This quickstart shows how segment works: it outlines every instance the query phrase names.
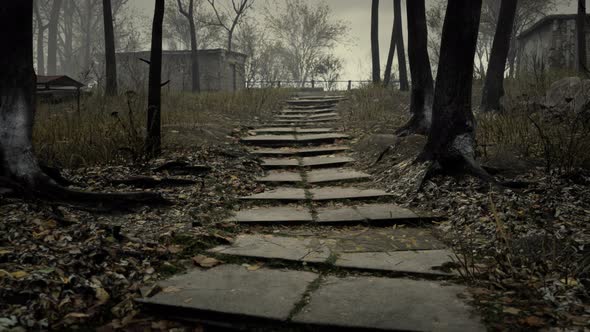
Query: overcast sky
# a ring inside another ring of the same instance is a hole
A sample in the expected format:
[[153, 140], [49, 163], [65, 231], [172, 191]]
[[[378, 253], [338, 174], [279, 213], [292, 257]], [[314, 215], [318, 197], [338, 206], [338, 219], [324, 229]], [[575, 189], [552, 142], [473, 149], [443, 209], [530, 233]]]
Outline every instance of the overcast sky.
[[[335, 50], [335, 54], [345, 60], [345, 67], [341, 79], [344, 80], [362, 80], [369, 79], [371, 67], [370, 60], [370, 14], [371, 0], [325, 0], [333, 11], [335, 18], [347, 21], [350, 28], [350, 44], [339, 47]], [[381, 60], [383, 66], [386, 60], [390, 42], [393, 20], [393, 1], [389, 0], [381, 0], [380, 9], [380, 38]], [[133, 6], [145, 14], [151, 16], [154, 5], [154, 0], [130, 0]], [[563, 13], [575, 13], [575, 1], [571, 0], [564, 0], [564, 5], [560, 7], [558, 12]], [[267, 4], [271, 4], [277, 0], [256, 0], [254, 10], [262, 8]], [[402, 11], [405, 12], [405, 0], [402, 0], [403, 6]], [[432, 2], [437, 0], [427, 0], [427, 3]], [[405, 15], [403, 19], [405, 25]]]

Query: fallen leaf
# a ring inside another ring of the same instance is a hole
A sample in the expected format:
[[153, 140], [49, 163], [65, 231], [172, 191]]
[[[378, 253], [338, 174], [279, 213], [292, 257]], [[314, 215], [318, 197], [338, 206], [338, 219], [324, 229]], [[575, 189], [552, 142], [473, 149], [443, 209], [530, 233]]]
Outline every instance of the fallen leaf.
[[181, 289], [173, 286], [170, 286], [163, 289], [162, 292], [167, 293], [177, 293], [181, 291]]
[[11, 273], [12, 277], [16, 278], [17, 279], [21, 279], [26, 277], [30, 274], [25, 271], [16, 271]]
[[86, 318], [90, 317], [89, 315], [84, 313], [80, 313], [74, 312], [75, 313], [70, 313], [65, 316], [65, 318]]
[[202, 255], [198, 255], [192, 258], [192, 259], [195, 264], [205, 268], [209, 268], [222, 264], [222, 262], [214, 258], [209, 257]]
[[521, 311], [522, 310], [512, 307], [506, 307], [503, 309], [503, 313], [505, 313], [513, 315], [518, 315]]
[[265, 265], [262, 263], [258, 263], [253, 265], [248, 265], [247, 268], [248, 271], [256, 271], [263, 267]]
[[99, 302], [98, 304], [101, 305], [106, 303], [109, 301], [110, 297], [109, 293], [103, 288], [101, 287], [95, 287], [95, 295]]

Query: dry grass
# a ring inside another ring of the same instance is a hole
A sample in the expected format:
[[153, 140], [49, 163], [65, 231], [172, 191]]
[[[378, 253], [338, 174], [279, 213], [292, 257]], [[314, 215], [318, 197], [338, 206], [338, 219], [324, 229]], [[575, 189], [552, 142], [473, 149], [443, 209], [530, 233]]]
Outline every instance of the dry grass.
[[[146, 110], [146, 95], [127, 94], [113, 98], [107, 98], [100, 96], [90, 96], [83, 98], [80, 113], [76, 111], [75, 103], [49, 104], [38, 104], [34, 132], [34, 145], [37, 153], [44, 162], [69, 168], [102, 164], [117, 164], [140, 158], [145, 132]], [[237, 93], [170, 94], [162, 96], [162, 112], [163, 144], [165, 149], [189, 149], [205, 143], [221, 143], [236, 125], [251, 123], [258, 118], [264, 117], [279, 106], [289, 92], [288, 90], [247, 90]]]

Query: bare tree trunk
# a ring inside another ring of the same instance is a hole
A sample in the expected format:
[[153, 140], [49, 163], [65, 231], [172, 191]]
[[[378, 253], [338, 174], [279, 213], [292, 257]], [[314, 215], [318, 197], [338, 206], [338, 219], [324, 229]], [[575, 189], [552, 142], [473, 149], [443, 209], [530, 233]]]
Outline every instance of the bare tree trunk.
[[578, 10], [576, 20], [576, 46], [577, 50], [576, 55], [576, 70], [581, 74], [587, 74], [586, 40], [586, 5], [585, 0], [578, 0]]
[[47, 75], [57, 75], [57, 39], [62, 0], [54, 0], [51, 12], [49, 25], [48, 30], [48, 47], [47, 70]]
[[401, 136], [413, 134], [420, 134], [425, 135], [429, 132], [432, 121], [432, 106], [434, 95], [433, 79], [428, 51], [428, 34], [425, 10], [425, 0], [412, 0], [407, 3], [408, 35], [408, 52], [412, 81], [410, 110], [412, 117], [408, 123], [396, 133]]
[[129, 203], [137, 204], [160, 203], [165, 202], [159, 194], [149, 193], [127, 194], [110, 194], [88, 193], [69, 190], [59, 185], [51, 178], [43, 172], [33, 152], [32, 139], [32, 132], [35, 108], [35, 83], [36, 79], [33, 64], [33, 33], [32, 26], [33, 4], [32, 0], [20, 0], [3, 3], [0, 13], [0, 39], [11, 52], [0, 52], [0, 63], [9, 64], [0, 67], [0, 124], [0, 186], [27, 196], [32, 196], [53, 201], [64, 201], [88, 205], [114, 207], [128, 207]]
[[161, 78], [162, 56], [162, 43], [163, 23], [165, 8], [165, 0], [156, 0], [155, 5], [152, 34], [149, 76], [148, 103], [147, 135], [146, 140], [146, 154], [153, 157], [161, 154]]
[[106, 75], [106, 83], [105, 92], [107, 96], [116, 96], [118, 92], [117, 83], [117, 71], [116, 64], [115, 43], [115, 39], [113, 25], [113, 18], [111, 6], [111, 0], [103, 0], [103, 16], [104, 22], [105, 44], [105, 53]]
[[372, 75], [373, 83], [377, 84], [381, 81], [380, 72], [381, 68], [380, 64], [379, 43], [379, 37], [378, 33], [379, 29], [379, 0], [372, 0], [371, 21], [371, 41], [372, 63], [372, 68], [373, 72]]
[[490, 58], [482, 94], [481, 111], [496, 111], [500, 110], [500, 100], [504, 94], [504, 79], [507, 59], [511, 43], [511, 38], [518, 1], [516, 0], [502, 0], [494, 39]]
[[401, 0], [394, 0], [394, 10], [395, 18], [394, 20], [397, 44], [397, 51], [399, 71], [400, 81], [400, 91], [408, 91], [409, 88], [406, 61], [405, 50], [403, 35], [403, 28], [401, 10]]
[[64, 63], [62, 63], [62, 70], [65, 74], [70, 75], [74, 78], [74, 70], [73, 59], [74, 51], [73, 47], [74, 29], [74, 24], [73, 20], [75, 11], [75, 7], [76, 5], [74, 1], [67, 1], [64, 8], [64, 32], [63, 30], [64, 38]]
[[44, 44], [44, 35], [45, 31], [48, 27], [48, 24], [44, 24], [43, 19], [40, 13], [39, 6], [39, 0], [34, 2], [35, 15], [37, 23], [37, 39], [36, 43], [37, 51], [37, 74], [41, 75], [45, 75], [45, 65]]
[[[383, 84], [387, 87], [391, 82], [391, 76], [392, 72], [393, 60], [394, 59], [397, 42], [396, 37], [397, 37], [396, 30], [395, 20], [394, 18], [394, 23], [392, 26], [392, 33], [389, 51], [387, 60], [386, 67], [384, 74], [384, 80]], [[395, 6], [395, 0], [394, 1], [394, 8]]]
[[448, 173], [471, 173], [483, 178], [490, 179], [489, 175], [478, 166], [475, 160], [475, 121], [471, 107], [471, 98], [474, 61], [482, 3], [482, 0], [449, 0], [443, 29], [441, 46], [440, 61], [437, 76], [433, 109], [433, 122], [426, 146], [418, 159], [420, 161], [429, 161], [433, 162], [430, 174], [435, 170]]
[[[192, 86], [192, 92], [199, 93], [200, 91], [200, 74], [198, 52], [198, 46], [197, 39], [196, 26], [194, 18], [194, 0], [189, 1], [188, 9], [184, 11], [181, 0], [177, 0], [178, 7], [180, 12], [187, 18], [189, 24], [191, 44], [191, 52]], [[231, 38], [229, 43], [231, 46]]]

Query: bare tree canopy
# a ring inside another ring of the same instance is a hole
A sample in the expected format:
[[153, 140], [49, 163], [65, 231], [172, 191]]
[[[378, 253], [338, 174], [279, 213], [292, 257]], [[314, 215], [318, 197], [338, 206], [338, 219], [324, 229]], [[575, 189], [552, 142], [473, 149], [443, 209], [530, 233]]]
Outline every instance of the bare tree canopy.
[[211, 24], [219, 25], [221, 27], [227, 32], [227, 50], [232, 52], [233, 46], [233, 39], [235, 30], [240, 22], [246, 14], [248, 10], [252, 8], [255, 0], [231, 0], [231, 9], [221, 8], [217, 5], [215, 0], [207, 0], [214, 12], [217, 21]]

